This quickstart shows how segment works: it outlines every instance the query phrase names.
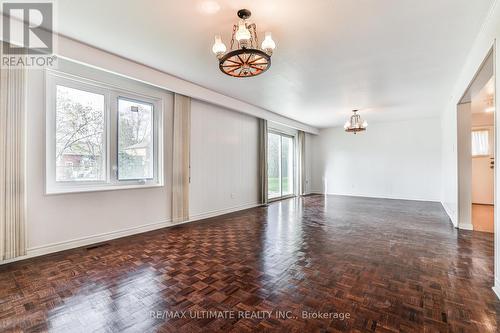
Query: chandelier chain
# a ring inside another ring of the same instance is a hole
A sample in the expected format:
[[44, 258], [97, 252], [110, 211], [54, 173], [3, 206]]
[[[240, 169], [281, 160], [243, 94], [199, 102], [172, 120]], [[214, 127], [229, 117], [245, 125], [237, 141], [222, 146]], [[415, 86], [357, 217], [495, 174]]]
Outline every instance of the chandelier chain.
[[237, 25], [233, 25], [232, 37], [231, 40], [230, 45], [230, 49], [232, 50], [234, 49], [235, 33], [237, 31], [238, 27]]

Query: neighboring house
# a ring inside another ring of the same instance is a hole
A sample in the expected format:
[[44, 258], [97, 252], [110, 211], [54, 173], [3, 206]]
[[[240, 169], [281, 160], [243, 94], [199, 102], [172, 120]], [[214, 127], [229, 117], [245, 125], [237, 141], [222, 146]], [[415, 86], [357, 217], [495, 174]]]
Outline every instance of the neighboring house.
[[86, 151], [77, 147], [72, 147], [71, 149], [67, 149], [64, 154], [62, 154], [59, 160], [56, 175], [57, 179], [62, 181], [67, 180], [73, 180], [77, 179], [84, 180], [91, 180], [99, 178], [100, 170], [97, 166], [97, 163], [100, 159], [100, 154], [96, 155], [89, 155], [88, 151]]

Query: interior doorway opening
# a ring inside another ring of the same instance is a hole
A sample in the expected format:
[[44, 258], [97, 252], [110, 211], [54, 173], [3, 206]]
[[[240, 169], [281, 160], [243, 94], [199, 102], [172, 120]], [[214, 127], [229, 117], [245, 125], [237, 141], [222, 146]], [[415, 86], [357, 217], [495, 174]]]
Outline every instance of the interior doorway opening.
[[495, 177], [495, 147], [496, 143], [495, 134], [495, 87], [493, 50], [483, 63], [461, 100], [457, 107], [457, 130], [458, 184], [459, 203], [458, 216], [458, 228], [493, 233], [494, 229]]

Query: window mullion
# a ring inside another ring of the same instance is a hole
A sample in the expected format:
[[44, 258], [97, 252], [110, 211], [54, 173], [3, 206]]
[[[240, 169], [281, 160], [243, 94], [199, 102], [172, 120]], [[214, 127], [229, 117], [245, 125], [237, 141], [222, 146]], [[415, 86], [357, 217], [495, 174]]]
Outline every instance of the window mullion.
[[118, 183], [118, 176], [117, 153], [118, 149], [117, 145], [118, 129], [117, 103], [118, 95], [116, 92], [110, 92], [109, 97], [109, 121], [108, 130], [109, 128], [108, 140], [109, 144], [108, 145], [109, 149], [108, 158], [108, 170], [110, 177], [110, 183], [114, 184]]

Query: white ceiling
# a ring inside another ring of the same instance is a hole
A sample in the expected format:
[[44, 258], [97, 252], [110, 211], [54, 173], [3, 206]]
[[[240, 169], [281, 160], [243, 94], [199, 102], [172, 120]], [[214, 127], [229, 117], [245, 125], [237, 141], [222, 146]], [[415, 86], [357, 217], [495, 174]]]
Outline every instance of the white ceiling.
[[[485, 83], [478, 83], [481, 74], [480, 72], [472, 84], [470, 90], [471, 95], [470, 98], [472, 117], [472, 127], [490, 126], [494, 126], [494, 119], [495, 113], [487, 110], [494, 105], [493, 101], [495, 96], [495, 82], [494, 77], [488, 69], [484, 74], [488, 78], [482, 78], [489, 80]], [[492, 66], [484, 66], [489, 68], [493, 69]], [[493, 62], [492, 57], [490, 62]]]
[[[473, 114], [481, 114], [486, 113], [486, 109], [492, 107], [492, 100], [494, 97], [495, 88], [494, 83], [494, 79], [492, 76], [489, 81], [485, 84], [483, 88], [476, 93], [476, 94], [472, 96], [471, 106], [471, 110]], [[493, 113], [487, 113], [492, 119], [493, 117]]]
[[[64, 35], [164, 71], [222, 93], [317, 127], [325, 127], [343, 124], [353, 108], [361, 108], [363, 117], [370, 122], [386, 121], [438, 115], [445, 106], [469, 50], [494, 0], [207, 0], [66, 0], [57, 2], [57, 30]], [[217, 62], [211, 51], [214, 34], [220, 33], [228, 45], [232, 24], [237, 21], [236, 10], [248, 7], [261, 35], [266, 31], [272, 31], [277, 47], [270, 70], [259, 77], [238, 79], [226, 76], [219, 71]]]

